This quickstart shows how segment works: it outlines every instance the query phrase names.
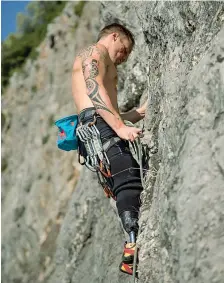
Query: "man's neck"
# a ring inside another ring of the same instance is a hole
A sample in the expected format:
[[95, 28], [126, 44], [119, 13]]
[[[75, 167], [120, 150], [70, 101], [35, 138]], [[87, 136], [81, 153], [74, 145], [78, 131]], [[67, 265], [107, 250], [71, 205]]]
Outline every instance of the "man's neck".
[[112, 64], [114, 64], [115, 68], [116, 68], [116, 70], [118, 65], [113, 62], [110, 56], [109, 51], [109, 47], [108, 49], [109, 43], [107, 40], [108, 39], [103, 39], [99, 40], [96, 44], [103, 45], [107, 50], [109, 59], [111, 60]]
[[108, 51], [109, 49], [109, 43], [107, 39], [101, 39], [96, 43], [99, 44], [100, 44], [104, 46], [104, 48], [105, 46]]

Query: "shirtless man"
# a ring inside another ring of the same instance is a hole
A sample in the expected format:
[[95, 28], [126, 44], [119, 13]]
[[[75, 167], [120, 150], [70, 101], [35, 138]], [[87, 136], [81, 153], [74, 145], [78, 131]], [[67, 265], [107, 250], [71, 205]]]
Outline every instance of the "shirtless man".
[[[79, 120], [83, 123], [88, 122], [93, 120], [93, 115], [97, 113], [97, 121], [96, 125], [101, 134], [101, 138], [103, 143], [112, 137], [119, 137], [120, 141], [115, 144], [108, 150], [107, 155], [110, 161], [111, 171], [114, 177], [114, 184], [112, 190], [116, 198], [117, 209], [124, 228], [130, 236], [130, 243], [125, 244], [125, 250], [120, 268], [122, 272], [132, 274], [133, 252], [135, 245], [138, 228], [138, 214], [140, 206], [140, 194], [142, 190], [142, 186], [139, 172], [139, 166], [132, 156], [128, 146], [128, 141], [133, 141], [141, 134], [141, 130], [135, 127], [129, 127], [124, 124], [123, 120], [128, 120], [134, 123], [145, 117], [145, 112], [146, 104], [135, 110], [122, 114], [119, 113], [117, 101], [117, 71], [116, 67], [127, 60], [134, 46], [135, 42], [132, 33], [123, 26], [115, 23], [105, 27], [100, 32], [97, 43], [90, 46], [83, 50], [76, 56], [73, 67], [72, 85], [73, 95], [76, 107], [79, 114]], [[133, 170], [130, 174], [130, 167], [138, 170]]]

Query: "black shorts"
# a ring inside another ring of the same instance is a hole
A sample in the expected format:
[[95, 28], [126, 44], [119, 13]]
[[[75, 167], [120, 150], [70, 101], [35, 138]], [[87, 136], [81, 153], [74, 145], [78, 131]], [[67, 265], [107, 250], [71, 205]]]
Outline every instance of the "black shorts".
[[[117, 197], [117, 206], [119, 214], [125, 210], [132, 211], [138, 211], [140, 206], [140, 194], [143, 188], [141, 183], [140, 170], [139, 165], [133, 157], [129, 147], [129, 142], [124, 140], [120, 140], [111, 146], [107, 152], [107, 155], [110, 162], [110, 168], [112, 176], [112, 185], [111, 189], [113, 194]], [[101, 140], [103, 144], [109, 140], [113, 137], [118, 137], [115, 132], [103, 119], [100, 115], [95, 113], [95, 108], [85, 108], [79, 115], [79, 121], [84, 124], [88, 122], [92, 122], [94, 119], [94, 114], [96, 117], [96, 121], [95, 125], [100, 132]]]

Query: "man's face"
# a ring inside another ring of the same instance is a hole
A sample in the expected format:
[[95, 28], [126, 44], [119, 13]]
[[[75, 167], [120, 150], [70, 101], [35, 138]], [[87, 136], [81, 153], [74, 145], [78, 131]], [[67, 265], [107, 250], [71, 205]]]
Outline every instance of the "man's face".
[[132, 50], [132, 44], [130, 40], [127, 37], [123, 36], [120, 34], [115, 33], [113, 37], [114, 40], [111, 49], [113, 56], [113, 58], [112, 58], [115, 65], [118, 65], [126, 61], [127, 61], [128, 58]]

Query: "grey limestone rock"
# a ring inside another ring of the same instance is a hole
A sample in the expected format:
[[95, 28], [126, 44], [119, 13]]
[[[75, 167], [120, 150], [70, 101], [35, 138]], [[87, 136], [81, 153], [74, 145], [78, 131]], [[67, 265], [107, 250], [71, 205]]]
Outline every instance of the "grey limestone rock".
[[181, 2], [156, 1], [90, 2], [85, 5], [81, 19], [72, 12], [77, 2], [68, 2], [62, 14], [48, 27], [47, 37], [38, 48], [40, 55], [36, 62], [27, 62], [22, 74], [15, 74], [11, 79], [9, 88], [2, 99], [3, 127], [2, 157], [3, 163], [2, 176], [2, 281], [8, 283], [43, 282], [47, 283], [130, 282], [131, 278], [118, 271], [125, 236], [117, 217], [115, 203], [105, 198], [95, 175], [79, 165], [75, 154], [60, 152], [55, 148], [56, 130], [52, 126], [55, 119], [74, 113], [71, 94], [71, 70], [75, 53], [82, 47], [95, 41], [100, 28], [115, 21], [125, 24], [135, 35], [136, 46], [127, 63], [119, 67], [119, 104], [122, 111], [127, 111], [149, 99], [147, 113], [144, 120], [145, 134], [143, 141], [148, 151], [148, 169], [145, 179], [146, 183], [142, 196], [139, 243], [139, 283], [199, 283], [222, 283], [224, 276], [224, 209], [224, 26], [224, 2], [197, 1]]

